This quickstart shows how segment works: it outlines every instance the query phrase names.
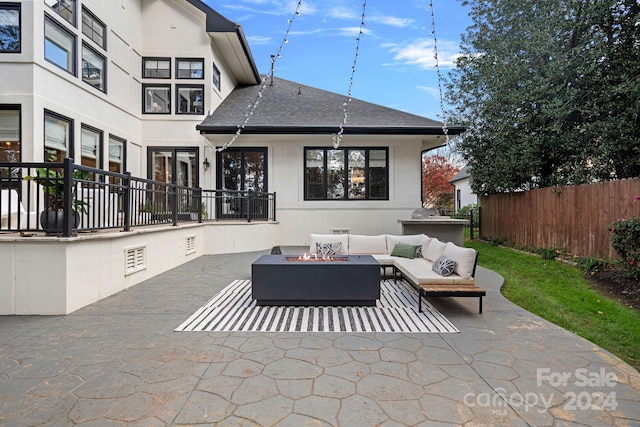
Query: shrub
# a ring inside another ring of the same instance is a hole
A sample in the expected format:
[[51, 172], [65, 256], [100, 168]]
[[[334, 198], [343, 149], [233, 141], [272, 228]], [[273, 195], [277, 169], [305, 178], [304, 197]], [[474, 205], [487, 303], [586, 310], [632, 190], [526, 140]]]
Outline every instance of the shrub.
[[640, 279], [640, 218], [630, 218], [617, 220], [610, 227], [610, 235], [613, 248], [621, 258], [623, 269], [632, 277]]
[[555, 249], [547, 248], [539, 248], [534, 252], [541, 256], [542, 259], [549, 260], [553, 260], [557, 257], [557, 253]]
[[602, 272], [607, 268], [607, 262], [590, 257], [580, 258], [577, 262], [578, 267], [586, 273], [590, 274], [594, 274]]

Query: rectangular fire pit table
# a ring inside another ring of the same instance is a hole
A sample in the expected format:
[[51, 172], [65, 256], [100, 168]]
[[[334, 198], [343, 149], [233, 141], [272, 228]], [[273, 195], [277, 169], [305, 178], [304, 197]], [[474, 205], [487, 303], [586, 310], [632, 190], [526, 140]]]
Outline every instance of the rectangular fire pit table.
[[298, 260], [297, 255], [263, 255], [252, 264], [252, 295], [258, 305], [313, 306], [374, 306], [380, 297], [380, 265], [371, 255], [335, 255], [336, 260], [320, 260], [314, 261]]

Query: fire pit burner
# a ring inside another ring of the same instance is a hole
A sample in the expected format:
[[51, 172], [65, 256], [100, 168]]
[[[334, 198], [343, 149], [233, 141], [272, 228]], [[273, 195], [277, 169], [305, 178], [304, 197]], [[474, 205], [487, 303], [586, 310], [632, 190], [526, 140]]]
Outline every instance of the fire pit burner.
[[285, 261], [290, 262], [349, 262], [349, 257], [345, 256], [337, 256], [319, 257], [311, 255], [306, 254], [298, 257], [285, 257]]

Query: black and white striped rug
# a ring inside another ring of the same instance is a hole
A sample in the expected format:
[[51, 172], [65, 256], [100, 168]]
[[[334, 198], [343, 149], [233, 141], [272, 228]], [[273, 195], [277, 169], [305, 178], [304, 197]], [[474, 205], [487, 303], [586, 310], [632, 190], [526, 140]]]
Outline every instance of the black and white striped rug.
[[455, 333], [460, 331], [427, 301], [423, 300], [422, 313], [417, 312], [417, 292], [404, 282], [395, 283], [391, 280], [381, 280], [381, 297], [373, 307], [355, 307], [347, 306], [333, 307], [323, 306], [319, 307], [301, 306], [294, 307], [274, 306], [257, 306], [255, 301], [251, 296], [251, 280], [236, 280], [222, 290], [178, 327], [174, 331], [241, 331], [264, 332], [390, 332], [413, 333]]

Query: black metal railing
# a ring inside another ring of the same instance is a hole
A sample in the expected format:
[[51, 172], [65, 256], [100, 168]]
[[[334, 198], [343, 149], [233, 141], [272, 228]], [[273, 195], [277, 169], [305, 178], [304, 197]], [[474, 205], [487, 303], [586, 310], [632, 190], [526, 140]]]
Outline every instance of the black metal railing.
[[245, 191], [209, 190], [182, 186], [134, 177], [129, 173], [121, 174], [74, 164], [72, 159], [66, 159], [61, 163], [0, 163], [0, 208], [1, 216], [0, 232], [24, 232], [43, 231], [47, 233], [68, 237], [78, 232], [117, 229], [128, 231], [133, 227], [163, 224], [176, 225], [183, 222], [222, 220], [275, 220], [276, 200], [275, 193]]
[[465, 239], [473, 240], [480, 235], [480, 207], [476, 207], [472, 209], [466, 209], [458, 212], [442, 210], [437, 212], [440, 215], [448, 216], [454, 219], [463, 219], [468, 221], [468, 223], [465, 227], [464, 234], [465, 232]]

